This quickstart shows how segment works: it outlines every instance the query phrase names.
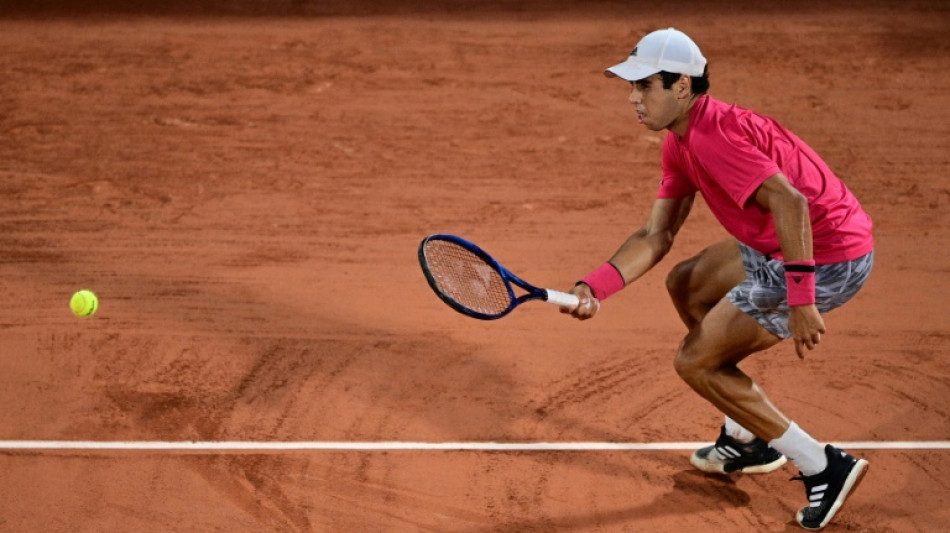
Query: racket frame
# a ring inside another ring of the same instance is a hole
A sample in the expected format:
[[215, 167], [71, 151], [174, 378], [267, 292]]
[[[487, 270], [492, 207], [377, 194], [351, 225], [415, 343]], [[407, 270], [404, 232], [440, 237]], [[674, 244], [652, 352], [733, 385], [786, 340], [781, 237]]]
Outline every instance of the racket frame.
[[[539, 300], [574, 308], [577, 304], [577, 299], [574, 295], [537, 287], [525, 281], [507, 269], [489, 254], [470, 241], [454, 235], [446, 234], [434, 234], [426, 237], [420, 244], [418, 250], [418, 258], [424, 274], [429, 285], [441, 300], [458, 312], [480, 320], [494, 320], [504, 317], [524, 302], [532, 300]], [[500, 274], [508, 293], [509, 299], [509, 304], [507, 308], [497, 314], [482, 313], [471, 309], [459, 303], [439, 289], [439, 285], [430, 271], [425, 253], [426, 244], [434, 240], [440, 240], [454, 243], [471, 252]], [[515, 295], [513, 284], [526, 291], [527, 294]]]

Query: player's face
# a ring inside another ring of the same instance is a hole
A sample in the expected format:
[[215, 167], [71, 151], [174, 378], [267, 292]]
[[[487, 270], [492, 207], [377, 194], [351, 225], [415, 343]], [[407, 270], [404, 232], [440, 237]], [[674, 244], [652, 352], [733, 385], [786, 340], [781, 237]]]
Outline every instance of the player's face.
[[681, 118], [682, 110], [681, 102], [675, 97], [673, 89], [664, 89], [661, 76], [656, 74], [642, 80], [631, 82], [632, 90], [628, 100], [636, 107], [638, 122], [644, 125], [649, 129], [655, 131], [672, 128]]

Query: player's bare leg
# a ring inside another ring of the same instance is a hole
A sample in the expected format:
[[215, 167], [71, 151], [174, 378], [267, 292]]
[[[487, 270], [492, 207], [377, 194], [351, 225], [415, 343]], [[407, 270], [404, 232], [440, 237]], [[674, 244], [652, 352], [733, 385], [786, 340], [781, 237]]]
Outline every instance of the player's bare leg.
[[675, 308], [688, 329], [695, 327], [712, 308], [735, 286], [745, 278], [745, 273], [736, 241], [730, 238], [710, 246], [695, 256], [676, 265], [667, 276], [666, 284]]
[[[729, 473], [735, 471], [750, 473], [767, 473], [781, 467], [788, 456], [799, 467], [810, 505], [797, 512], [796, 520], [806, 529], [821, 529], [831, 520], [867, 470], [867, 462], [853, 457], [830, 445], [824, 447], [781, 413], [769, 400], [758, 385], [738, 368], [739, 362], [752, 353], [766, 349], [781, 341], [724, 297], [730, 290], [744, 280], [746, 275], [736, 243], [732, 239], [711, 245], [699, 254], [675, 266], [667, 278], [667, 287], [677, 311], [689, 330], [678, 351], [675, 361], [676, 371], [695, 391], [713, 404], [728, 417], [719, 438], [714, 445], [697, 450], [690, 459], [693, 465], [706, 472]], [[745, 439], [734, 436], [733, 430], [743, 434]]]
[[731, 418], [753, 433], [770, 448], [787, 456], [794, 461], [801, 473], [798, 478], [804, 482], [809, 504], [797, 513], [796, 520], [806, 529], [818, 530], [828, 524], [860, 482], [867, 470], [867, 461], [855, 458], [829, 444], [823, 446], [785, 417], [768, 399], [756, 383], [739, 369], [737, 364], [750, 354], [768, 348], [781, 340], [767, 331], [754, 319], [740, 310], [727, 299], [723, 299], [707, 313], [700, 323], [690, 331], [682, 343], [675, 359], [675, 367], [679, 375], [698, 393]]
[[[667, 287], [678, 313], [689, 329], [696, 327], [716, 304], [723, 299], [729, 290], [745, 279], [745, 272], [737, 245], [734, 240], [729, 239], [710, 246], [695, 256], [675, 266], [667, 278]], [[746, 473], [767, 473], [779, 468], [786, 462], [786, 458], [732, 419], [727, 418], [715, 445], [698, 449], [689, 460], [695, 467], [706, 472], [727, 473], [738, 471]]]
[[769, 348], [782, 340], [767, 331], [754, 319], [737, 308], [726, 299], [722, 299], [703, 318], [700, 323], [691, 329], [681, 344], [674, 363], [677, 372], [696, 392], [712, 403], [722, 412], [766, 442], [780, 437], [789, 427], [789, 421], [768, 399], [758, 385], [736, 366], [749, 354]]
[[[699, 393], [744, 427], [762, 439], [777, 438], [788, 428], [788, 420], [772, 406], [757, 385], [735, 365], [748, 355], [776, 344], [780, 339], [765, 330], [753, 319], [723, 299], [729, 290], [745, 279], [746, 275], [737, 243], [730, 238], [710, 246], [695, 256], [675, 266], [667, 276], [667, 288], [679, 315], [690, 331], [680, 348], [675, 362], [678, 373]], [[707, 320], [707, 316], [717, 307], [723, 307], [712, 320]], [[742, 422], [747, 419], [755, 421], [751, 427]], [[738, 417], [732, 416], [732, 411], [739, 413]], [[721, 339], [713, 336], [719, 331]]]

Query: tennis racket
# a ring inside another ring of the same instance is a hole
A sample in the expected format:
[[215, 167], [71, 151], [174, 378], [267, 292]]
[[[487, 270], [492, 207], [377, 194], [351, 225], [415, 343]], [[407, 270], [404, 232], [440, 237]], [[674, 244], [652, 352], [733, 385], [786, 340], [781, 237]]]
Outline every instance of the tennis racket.
[[[471, 242], [453, 235], [435, 234], [425, 238], [419, 246], [418, 258], [429, 285], [442, 300], [456, 311], [477, 319], [492, 320], [505, 316], [522, 303], [532, 300], [538, 300], [573, 309], [579, 305], [579, 299], [575, 295], [549, 289], [539, 288], [529, 284], [510, 272], [487, 253]], [[528, 292], [519, 296], [515, 295], [513, 284]]]

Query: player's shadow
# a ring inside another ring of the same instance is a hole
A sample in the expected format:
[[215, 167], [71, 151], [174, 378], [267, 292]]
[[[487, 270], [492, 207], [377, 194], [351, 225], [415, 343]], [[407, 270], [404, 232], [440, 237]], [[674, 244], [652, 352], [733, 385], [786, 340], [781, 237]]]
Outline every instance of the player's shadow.
[[[725, 507], [743, 507], [748, 505], [751, 499], [748, 493], [738, 487], [736, 481], [733, 477], [718, 475], [707, 474], [691, 469], [675, 473], [672, 478], [674, 482], [674, 491], [685, 495], [692, 501], [707, 501]], [[708, 505], [697, 505], [697, 509], [707, 509]]]
[[[504, 524], [504, 531], [532, 531], [543, 530], [570, 531], [588, 531], [608, 525], [635, 522], [644, 523], [656, 518], [662, 518], [666, 516], [677, 516], [708, 511], [713, 508], [725, 509], [747, 507], [752, 499], [748, 494], [736, 485], [736, 481], [732, 477], [708, 475], [692, 470], [683, 470], [672, 475], [673, 486], [669, 491], [651, 500], [625, 509], [566, 515], [556, 518], [546, 517], [537, 519], [508, 522]], [[497, 525], [485, 528], [466, 529], [466, 533], [485, 533], [498, 530]], [[631, 499], [635, 499], [635, 495], [631, 495]]]

